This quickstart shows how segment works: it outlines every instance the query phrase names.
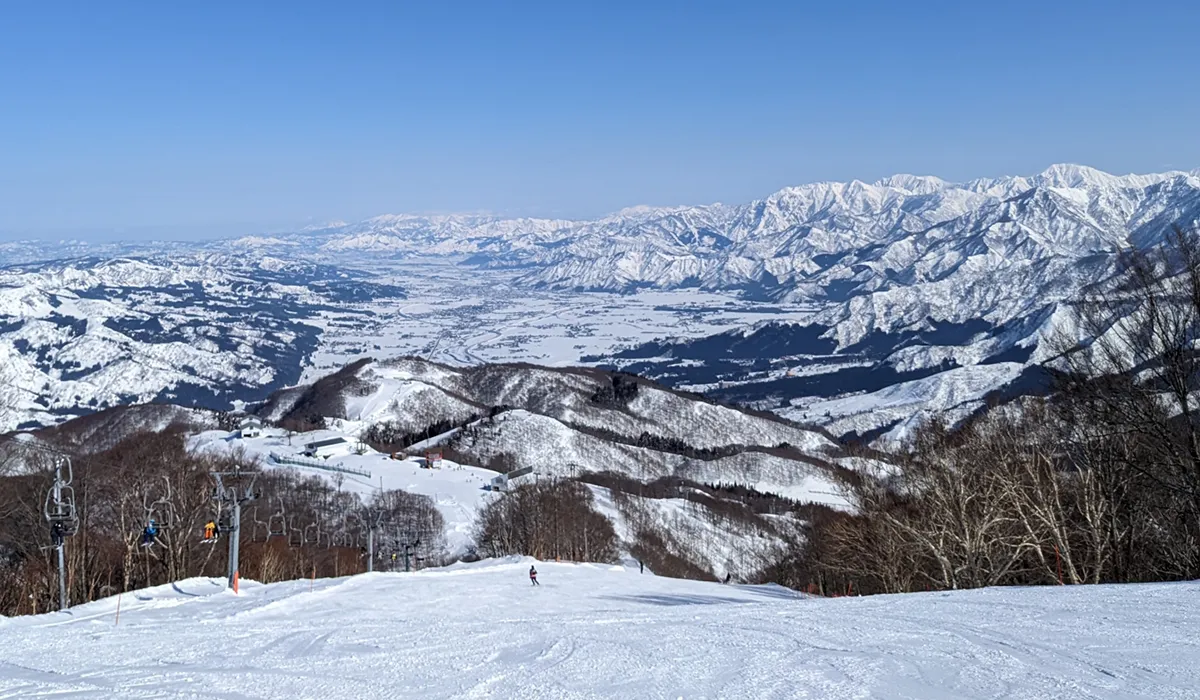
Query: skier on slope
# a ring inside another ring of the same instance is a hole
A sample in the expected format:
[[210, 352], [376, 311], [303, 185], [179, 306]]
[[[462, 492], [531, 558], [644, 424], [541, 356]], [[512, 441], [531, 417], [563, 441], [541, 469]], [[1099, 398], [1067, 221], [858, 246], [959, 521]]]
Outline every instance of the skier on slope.
[[531, 585], [538, 586], [540, 585], [537, 580], [537, 572], [535, 567], [532, 564], [529, 571], [529, 576], [531, 581]]

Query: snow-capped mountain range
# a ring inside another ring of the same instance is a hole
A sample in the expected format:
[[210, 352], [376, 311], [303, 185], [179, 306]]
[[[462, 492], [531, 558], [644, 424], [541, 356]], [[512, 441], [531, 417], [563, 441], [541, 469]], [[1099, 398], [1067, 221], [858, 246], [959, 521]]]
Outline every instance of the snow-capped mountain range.
[[[261, 398], [264, 391], [297, 380], [315, 342], [332, 340], [345, 326], [313, 321], [312, 308], [353, 299], [367, 317], [373, 296], [396, 297], [394, 288], [345, 271], [367, 261], [378, 271], [394, 260], [433, 256], [456, 260], [476, 279], [503, 273], [505, 284], [569, 294], [578, 289], [627, 294], [646, 289], [736, 293], [761, 304], [763, 323], [705, 338], [665, 338], [637, 347], [578, 347], [582, 360], [631, 369], [668, 383], [754, 404], [797, 419], [821, 422], [838, 434], [899, 434], [928, 411], [970, 412], [993, 391], [1019, 392], [1037, 383], [1046, 334], [1069, 323], [1068, 305], [1083, 289], [1110, 276], [1120, 250], [1154, 245], [1174, 226], [1200, 222], [1200, 171], [1118, 176], [1078, 165], [1055, 165], [1038, 174], [950, 183], [934, 177], [899, 175], [873, 182], [819, 183], [791, 187], [741, 206], [634, 207], [591, 221], [504, 217], [483, 214], [379, 216], [365, 221], [195, 244], [88, 245], [80, 242], [0, 244], [0, 339], [7, 392], [19, 394], [18, 418], [48, 423], [58, 412], [148, 398], [171, 399], [176, 387], [194, 384], [221, 398]], [[274, 316], [276, 323], [299, 324], [280, 336], [258, 326], [257, 319]], [[247, 296], [271, 300], [249, 315], [236, 309]], [[781, 322], [773, 307], [787, 305], [790, 321]], [[252, 349], [274, 342], [279, 351], [263, 355]], [[354, 290], [321, 287], [337, 279]]]
[[1109, 277], [1121, 249], [1154, 246], [1174, 225], [1191, 226], [1200, 220], [1200, 171], [1117, 176], [1079, 165], [1055, 165], [1036, 175], [992, 178], [954, 184], [934, 177], [899, 175], [873, 182], [820, 183], [791, 187], [742, 206], [637, 207], [595, 221], [505, 220], [483, 217], [384, 217], [320, 232], [326, 238], [313, 242], [328, 251], [375, 250], [401, 255], [425, 251], [466, 255], [470, 265], [521, 269], [520, 283], [534, 287], [625, 292], [644, 288], [738, 290], [757, 299], [812, 305], [812, 321], [749, 329], [698, 342], [663, 342], [589, 359], [622, 365], [678, 385], [719, 393], [803, 419], [822, 419], [838, 432], [875, 433], [888, 427], [902, 430], [930, 410], [971, 411], [992, 391], [1038, 381], [1028, 370], [1047, 358], [1041, 342], [1049, 331], [1070, 321], [1063, 306], [1089, 285]]
[[369, 251], [399, 254], [470, 254], [477, 265], [530, 265], [524, 282], [546, 286], [622, 291], [643, 287], [754, 288], [780, 298], [826, 300], [951, 276], [966, 260], [986, 252], [1029, 260], [1085, 255], [1153, 241], [1170, 223], [1200, 214], [1200, 171], [1116, 176], [1078, 165], [1054, 165], [1036, 176], [983, 179], [957, 184], [930, 177], [898, 175], [869, 184], [824, 182], [787, 188], [744, 206], [636, 207], [596, 220], [505, 219], [481, 215], [381, 216], [358, 223], [307, 232], [325, 252]]

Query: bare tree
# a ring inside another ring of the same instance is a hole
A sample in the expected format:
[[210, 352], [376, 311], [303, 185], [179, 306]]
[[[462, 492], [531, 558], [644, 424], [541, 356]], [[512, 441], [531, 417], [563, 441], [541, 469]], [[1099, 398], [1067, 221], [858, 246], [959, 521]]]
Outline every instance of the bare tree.
[[524, 554], [543, 559], [608, 562], [617, 559], [617, 539], [611, 524], [607, 518], [593, 510], [591, 492], [580, 482], [569, 480], [546, 480], [521, 484], [489, 504], [481, 511], [476, 526], [476, 540], [481, 551], [493, 556]]
[[[1200, 386], [1200, 239], [1196, 232], [1177, 228], [1158, 247], [1128, 252], [1123, 258], [1120, 273], [1112, 286], [1095, 291], [1079, 309], [1080, 334], [1091, 341], [1079, 346], [1060, 339], [1067, 376], [1064, 386], [1073, 399], [1076, 419], [1099, 429], [1092, 439], [1120, 441], [1136, 446], [1136, 457], [1124, 465], [1152, 484], [1159, 495], [1155, 507], [1186, 523], [1189, 539], [1195, 540], [1200, 528], [1200, 407], [1196, 393]], [[1194, 550], [1183, 556], [1191, 573], [1200, 573], [1200, 554]]]

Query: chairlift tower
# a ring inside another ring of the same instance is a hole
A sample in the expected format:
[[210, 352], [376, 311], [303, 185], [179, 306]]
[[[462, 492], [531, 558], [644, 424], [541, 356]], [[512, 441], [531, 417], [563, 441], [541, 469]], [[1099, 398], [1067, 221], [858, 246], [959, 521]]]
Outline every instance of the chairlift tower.
[[368, 520], [368, 555], [367, 572], [374, 572], [375, 538], [375, 532], [381, 528], [383, 519], [384, 512], [380, 509], [372, 509], [367, 512]]
[[213, 472], [212, 475], [217, 483], [213, 496], [219, 507], [223, 504], [228, 505], [232, 514], [229, 528], [228, 585], [236, 594], [238, 591], [239, 577], [240, 521], [241, 505], [256, 500], [258, 495], [253, 490], [253, 486], [258, 476], [257, 472], [244, 472], [239, 468], [229, 472]]
[[[411, 571], [411, 561], [414, 557], [418, 548], [421, 543], [420, 537], [410, 532], [402, 535], [397, 527], [396, 538], [397, 544], [403, 552], [404, 560], [404, 571], [407, 573]], [[419, 561], [424, 560], [420, 557], [415, 558]]]
[[68, 606], [66, 583], [65, 556], [64, 550], [66, 537], [72, 536], [77, 533], [79, 524], [72, 485], [73, 472], [69, 458], [63, 457], [57, 460], [55, 466], [55, 481], [47, 493], [43, 510], [45, 518], [50, 527], [52, 544], [57, 553], [60, 610], [65, 610]]

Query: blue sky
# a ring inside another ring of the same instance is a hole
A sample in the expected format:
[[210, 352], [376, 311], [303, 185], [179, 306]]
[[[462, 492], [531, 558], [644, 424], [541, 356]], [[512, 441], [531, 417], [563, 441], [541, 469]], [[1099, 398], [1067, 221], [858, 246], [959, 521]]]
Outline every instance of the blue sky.
[[213, 3], [6, 3], [0, 23], [0, 236], [74, 235], [188, 237], [242, 233], [398, 212], [467, 211], [582, 217], [637, 204], [741, 203], [788, 185], [824, 179], [873, 179], [900, 171], [954, 179], [1035, 172], [1054, 162], [1079, 162], [1115, 172], [1200, 168], [1200, 65], [1194, 43], [1200, 12], [1193, 2], [832, 3], [778, 2], [333, 2]]

